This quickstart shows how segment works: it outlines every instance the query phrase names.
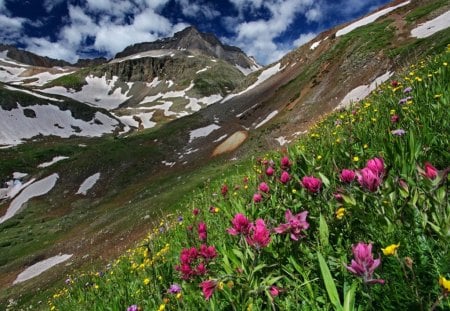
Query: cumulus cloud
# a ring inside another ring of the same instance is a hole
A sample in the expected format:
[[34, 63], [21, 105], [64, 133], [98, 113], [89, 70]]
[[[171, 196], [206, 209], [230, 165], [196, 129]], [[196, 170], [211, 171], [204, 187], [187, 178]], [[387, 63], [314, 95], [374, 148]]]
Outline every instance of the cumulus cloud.
[[27, 19], [16, 17], [9, 17], [3, 14], [0, 14], [0, 41], [4, 43], [8, 43], [12, 44], [13, 43], [20, 39], [23, 26]]
[[291, 26], [298, 14], [304, 14], [310, 9], [313, 4], [313, 0], [270, 0], [266, 1], [254, 0], [229, 0], [240, 10], [242, 17], [245, 13], [244, 8], [255, 10], [263, 8], [270, 12], [270, 18], [266, 19], [259, 19], [251, 21], [242, 21], [236, 28], [236, 35], [231, 42], [235, 42], [245, 50], [247, 54], [255, 56], [256, 59], [263, 64], [267, 64], [277, 60], [291, 49], [293, 45], [275, 43], [278, 38]]
[[202, 18], [206, 18], [207, 20], [211, 20], [219, 16], [220, 16], [220, 12], [214, 9], [214, 8], [207, 4], [201, 4], [193, 2], [189, 0], [177, 0], [177, 1], [181, 8], [183, 15], [187, 17], [197, 18], [201, 17]]
[[301, 34], [293, 43], [295, 47], [298, 47], [303, 45], [313, 39], [317, 36], [317, 34], [312, 32], [308, 32], [308, 33]]

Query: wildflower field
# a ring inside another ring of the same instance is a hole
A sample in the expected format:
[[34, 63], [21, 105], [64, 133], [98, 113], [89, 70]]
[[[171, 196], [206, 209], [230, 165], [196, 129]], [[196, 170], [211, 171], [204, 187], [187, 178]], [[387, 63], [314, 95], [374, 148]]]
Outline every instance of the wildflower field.
[[346, 110], [331, 114], [310, 129], [309, 133], [283, 151], [269, 153], [254, 160], [244, 173], [228, 172], [225, 178], [206, 184], [193, 195], [181, 196], [180, 212], [164, 216], [142, 243], [99, 271], [69, 276], [48, 302], [50, 310], [355, 310], [450, 310], [450, 205], [448, 201], [450, 154], [449, 146], [450, 128], [450, 46], [442, 54], [412, 65], [373, 92], [371, 96]]

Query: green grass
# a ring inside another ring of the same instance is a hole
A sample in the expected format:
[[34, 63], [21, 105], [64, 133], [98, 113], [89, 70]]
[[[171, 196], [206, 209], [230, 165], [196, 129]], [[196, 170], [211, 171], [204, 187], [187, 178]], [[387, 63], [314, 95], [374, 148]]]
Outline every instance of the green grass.
[[[448, 110], [450, 106], [450, 49], [442, 54], [407, 68], [404, 74], [395, 77], [401, 84], [397, 87], [385, 83], [368, 98], [350, 109], [332, 114], [312, 128], [308, 135], [294, 144], [283, 154], [271, 152], [250, 162], [238, 163], [238, 169], [228, 169], [217, 179], [205, 183], [194, 193], [187, 193], [173, 184], [180, 194], [170, 214], [155, 222], [155, 228], [139, 246], [128, 251], [101, 272], [75, 273], [69, 277], [70, 283], [50, 297], [49, 306], [52, 310], [124, 310], [135, 303], [145, 310], [419, 310], [444, 310], [450, 308], [450, 302], [437, 281], [440, 276], [450, 279], [450, 205], [448, 201], [449, 180], [445, 170], [450, 163]], [[183, 279], [174, 267], [180, 263], [180, 253], [183, 248], [198, 247], [203, 243], [216, 247], [217, 256], [206, 264], [207, 274]], [[345, 268], [353, 258], [352, 246], [359, 242], [371, 243], [374, 258], [381, 258], [381, 266], [375, 269], [373, 277], [383, 279], [385, 284], [368, 284]], [[227, 229], [236, 213], [242, 213], [252, 221], [262, 218], [270, 229], [270, 243], [259, 248], [252, 247], [245, 238], [228, 234]], [[385, 163], [380, 185], [372, 191], [362, 188], [357, 181], [346, 185], [338, 179], [342, 168], [360, 170], [374, 157], [383, 158]], [[284, 216], [287, 209], [296, 214], [307, 210], [309, 227], [302, 231], [305, 236], [296, 243], [286, 234], [276, 234], [273, 229], [286, 221]], [[311, 193], [299, 184], [303, 177], [312, 175], [321, 179], [323, 184], [319, 193]], [[281, 156], [287, 156], [292, 164], [287, 170], [292, 178], [286, 185], [279, 182]], [[441, 171], [435, 180], [427, 179], [420, 170], [429, 161]], [[269, 185], [270, 190], [259, 203], [253, 203], [252, 198], [262, 180]], [[198, 284], [207, 280], [213, 280], [213, 293], [209, 301], [203, 296]], [[197, 227], [200, 222], [207, 223], [207, 241], [199, 241]], [[400, 244], [395, 255], [384, 255], [382, 249], [392, 244]], [[270, 160], [274, 162], [275, 177], [265, 176], [265, 171]], [[181, 286], [180, 294], [170, 294], [167, 289], [175, 282]], [[405, 129], [405, 135], [396, 136], [392, 130]], [[412, 98], [402, 105], [398, 101], [408, 95]], [[228, 192], [222, 196], [221, 187], [228, 184]], [[396, 124], [390, 120], [393, 115], [400, 117]], [[402, 91], [408, 87], [413, 87], [409, 95]], [[335, 199], [335, 193], [341, 193], [342, 200]], [[336, 211], [344, 211], [342, 217], [337, 217]], [[191, 212], [198, 208], [198, 216]], [[274, 286], [279, 292], [274, 296]]]
[[406, 15], [405, 20], [409, 22], [413, 22], [420, 19], [425, 16], [438, 9], [446, 5], [448, 5], [448, 1], [444, 0], [438, 0], [436, 1], [432, 1], [428, 4], [417, 8]]
[[64, 87], [68, 89], [73, 89], [77, 91], [80, 91], [84, 85], [87, 85], [84, 74], [87, 73], [83, 70], [81, 70], [74, 73], [60, 77], [49, 82], [44, 85], [44, 88], [50, 88], [56, 86], [60, 86]]

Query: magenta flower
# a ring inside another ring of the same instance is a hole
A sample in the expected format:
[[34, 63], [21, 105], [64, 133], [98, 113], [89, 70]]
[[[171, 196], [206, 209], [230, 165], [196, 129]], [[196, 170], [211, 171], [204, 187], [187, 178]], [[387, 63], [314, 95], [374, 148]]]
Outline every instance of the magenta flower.
[[263, 219], [257, 219], [254, 225], [253, 223], [249, 234], [246, 238], [247, 241], [249, 245], [256, 247], [257, 249], [265, 247], [269, 244], [271, 240], [269, 231], [266, 227], [265, 223]]
[[373, 258], [372, 249], [372, 243], [366, 244], [360, 241], [356, 246], [352, 244], [352, 250], [354, 257], [352, 260], [350, 265], [346, 266], [347, 270], [356, 275], [362, 277], [365, 283], [372, 284], [377, 283], [384, 284], [384, 280], [380, 279], [373, 279], [373, 274], [375, 269], [379, 266], [381, 262], [381, 258], [375, 259]]
[[287, 156], [284, 156], [281, 160], [281, 167], [282, 169], [286, 169], [290, 168], [291, 164], [290, 160], [289, 159]]
[[369, 191], [373, 192], [377, 191], [377, 190], [381, 183], [381, 178], [373, 171], [370, 168], [366, 167], [359, 171], [358, 176], [358, 181], [360, 185], [364, 188], [369, 190]]
[[396, 87], [399, 85], [398, 81], [394, 80], [391, 81], [391, 86], [395, 88]]
[[195, 274], [198, 276], [202, 276], [207, 274], [208, 271], [204, 262], [200, 262], [197, 266], [195, 270]]
[[221, 190], [221, 194], [224, 196], [226, 196], [228, 192], [228, 187], [225, 183], [223, 186], [222, 184]]
[[424, 166], [424, 171], [423, 176], [431, 180], [433, 180], [438, 176], [438, 172], [437, 168], [434, 167], [431, 163], [427, 162], [426, 162]]
[[128, 311], [138, 311], [139, 309], [140, 308], [136, 305], [132, 305], [128, 307], [127, 310]]
[[390, 119], [392, 123], [397, 123], [399, 120], [399, 116], [397, 115], [392, 115]]
[[255, 193], [253, 196], [253, 201], [256, 203], [258, 203], [262, 201], [262, 195], [259, 193]]
[[306, 176], [302, 178], [301, 185], [310, 192], [312, 193], [316, 193], [320, 191], [322, 185], [322, 181], [320, 179], [313, 176]]
[[273, 167], [269, 166], [266, 170], [266, 175], [269, 176], [273, 176], [274, 172], [274, 171]]
[[168, 290], [169, 293], [172, 294], [176, 294], [181, 292], [181, 290], [182, 290], [180, 285], [176, 283], [173, 284], [172, 283]]
[[262, 182], [261, 182], [259, 186], [259, 189], [261, 192], [268, 193], [270, 189], [268, 185], [266, 184], [268, 183]]
[[207, 237], [207, 227], [205, 223], [204, 222], [200, 222], [198, 225], [198, 232], [199, 240], [202, 241], [206, 241]]
[[241, 213], [237, 213], [231, 222], [233, 227], [227, 229], [227, 232], [232, 235], [240, 235], [238, 234], [248, 235], [251, 228], [251, 224], [249, 220]]
[[274, 298], [278, 296], [280, 293], [280, 291], [277, 286], [271, 286], [269, 289], [269, 291], [270, 295]]
[[200, 254], [204, 259], [208, 261], [213, 259], [217, 257], [217, 252], [214, 246], [208, 246], [204, 244], [203, 243], [200, 247]]
[[304, 235], [302, 235], [302, 231], [309, 228], [309, 224], [306, 220], [309, 211], [302, 212], [294, 216], [288, 208], [285, 213], [286, 223], [279, 226], [273, 229], [277, 234], [289, 233], [292, 240], [298, 241], [299, 238], [304, 237]]
[[384, 161], [382, 158], [378, 158], [376, 157], [367, 161], [366, 167], [373, 171], [377, 176], [381, 178], [384, 174], [385, 170], [384, 165]]
[[341, 181], [346, 183], [350, 183], [354, 180], [356, 176], [354, 171], [352, 170], [347, 169], [343, 169], [340, 175], [340, 179]]
[[198, 208], [194, 208], [192, 212], [194, 216], [197, 216], [199, 213], [199, 209]]
[[284, 171], [283, 171], [280, 177], [280, 182], [284, 184], [287, 184], [290, 180], [290, 176], [288, 172]]
[[341, 193], [337, 192], [336, 192], [334, 193], [333, 194], [334, 197], [338, 202], [342, 202], [343, 201], [343, 197]]
[[206, 300], [210, 300], [209, 299], [213, 294], [217, 286], [217, 281], [215, 280], [209, 280], [201, 282], [200, 286], [202, 289], [203, 294]]

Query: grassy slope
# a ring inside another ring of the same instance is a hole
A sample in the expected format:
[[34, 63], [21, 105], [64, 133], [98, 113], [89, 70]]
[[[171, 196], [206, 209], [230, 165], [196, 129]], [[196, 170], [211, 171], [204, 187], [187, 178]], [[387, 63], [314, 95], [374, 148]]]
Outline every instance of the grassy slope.
[[[239, 174], [229, 171], [224, 179], [208, 185], [177, 206], [184, 210], [199, 208], [200, 214], [194, 217], [189, 211], [167, 216], [143, 243], [144, 247], [131, 250], [100, 274], [76, 274], [71, 277], [71, 284], [55, 294], [49, 304], [60, 310], [82, 310], [88, 307], [93, 310], [123, 309], [134, 303], [146, 309], [256, 309], [298, 310], [300, 303], [302, 310], [337, 309], [346, 296], [355, 296], [357, 305], [363, 310], [382, 309], [428, 309], [441, 297], [438, 282], [439, 275], [450, 277], [449, 241], [450, 219], [447, 175], [429, 181], [417, 170], [427, 161], [442, 169], [448, 167], [450, 160], [448, 135], [450, 128], [448, 120], [450, 70], [450, 50], [438, 57], [408, 68], [404, 76], [398, 76], [401, 86], [394, 88], [386, 83], [369, 98], [351, 110], [332, 114], [313, 128], [309, 135], [290, 148], [287, 154], [293, 163], [289, 170], [292, 180], [286, 185], [264, 175], [264, 162], [258, 161]], [[237, 237], [230, 236], [225, 231], [235, 213], [241, 212], [251, 219], [263, 218], [271, 229], [284, 222], [284, 213], [289, 208], [295, 213], [308, 209], [310, 226], [301, 242], [291, 241], [287, 235], [271, 234], [271, 242], [267, 248], [256, 250]], [[214, 245], [218, 252], [217, 258], [208, 264], [208, 275], [184, 282], [175, 268], [181, 248], [199, 245], [196, 226], [201, 219], [208, 225], [208, 245]], [[375, 259], [381, 256], [382, 266], [375, 271], [375, 276], [385, 279], [386, 285], [365, 285], [343, 267], [352, 260], [351, 245], [359, 241], [372, 242]], [[341, 168], [359, 169], [374, 156], [384, 157], [387, 169], [381, 187], [375, 192], [364, 190], [356, 183], [347, 186], [338, 180]], [[298, 182], [305, 174], [322, 178], [324, 189], [318, 194], [309, 194]], [[208, 302], [203, 298], [198, 283], [209, 278], [218, 281], [215, 293]], [[271, 189], [260, 204], [252, 204], [252, 197], [260, 181], [266, 181]], [[393, 243], [401, 244], [396, 256], [382, 256], [381, 248]], [[276, 175], [280, 175], [280, 155], [271, 153], [264, 158], [275, 162]], [[412, 86], [412, 99], [402, 106], [398, 102], [404, 96], [403, 89]], [[168, 294], [167, 290], [173, 282], [182, 284], [181, 295]], [[269, 293], [272, 285], [281, 289], [280, 296], [273, 298]], [[220, 185], [227, 183], [230, 190], [224, 198], [220, 194]], [[344, 194], [344, 202], [338, 202], [332, 196], [337, 191]], [[407, 132], [404, 136], [395, 136], [391, 131], [400, 128]], [[344, 217], [338, 220], [335, 213], [340, 207], [345, 209]], [[441, 309], [450, 307], [448, 300], [442, 300]], [[392, 123], [390, 119], [394, 115], [399, 115], [399, 123]], [[318, 252], [326, 258], [325, 263], [317, 261]], [[399, 179], [406, 181], [407, 187], [399, 187]], [[217, 212], [211, 213], [210, 206], [218, 207]], [[244, 175], [249, 177], [249, 182], [243, 182]], [[332, 279], [327, 274], [329, 268]]]

